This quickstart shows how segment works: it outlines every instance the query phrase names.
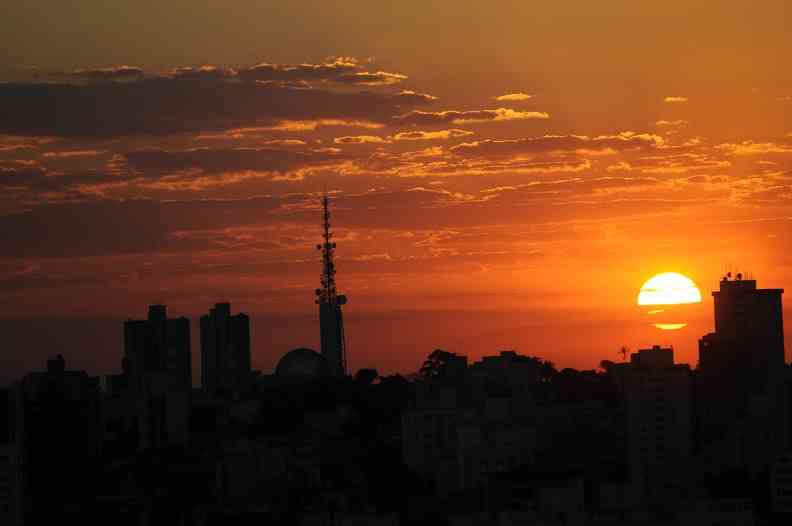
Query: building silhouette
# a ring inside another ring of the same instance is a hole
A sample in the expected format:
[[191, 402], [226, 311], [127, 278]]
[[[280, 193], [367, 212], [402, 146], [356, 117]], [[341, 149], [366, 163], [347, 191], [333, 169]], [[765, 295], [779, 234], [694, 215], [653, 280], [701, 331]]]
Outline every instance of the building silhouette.
[[5, 388], [0, 388], [0, 524], [16, 525], [14, 496], [15, 486], [15, 451], [11, 443], [10, 426], [11, 415], [10, 408], [10, 390]]
[[201, 359], [202, 363], [202, 389], [212, 396], [237, 396], [248, 389], [252, 378], [251, 363], [249, 317], [243, 313], [230, 315], [230, 303], [218, 303], [205, 315], [200, 318]]
[[321, 347], [321, 354], [326, 359], [331, 375], [342, 376], [347, 374], [346, 363], [346, 348], [342, 310], [342, 306], [347, 303], [347, 296], [337, 293], [335, 278], [336, 272], [334, 258], [336, 243], [331, 240], [333, 236], [330, 224], [329, 197], [325, 194], [322, 199], [323, 215], [323, 243], [316, 246], [322, 252], [322, 264], [321, 287], [316, 290], [316, 302], [319, 308]]
[[711, 373], [710, 376], [719, 376], [738, 397], [743, 398], [765, 392], [779, 380], [779, 371], [784, 367], [784, 342], [782, 304], [783, 289], [757, 289], [756, 280], [743, 280], [739, 274], [739, 279], [731, 280], [726, 276], [720, 283], [720, 290], [713, 292], [714, 301], [715, 331], [701, 338], [699, 348], [699, 367], [703, 373]]
[[182, 317], [169, 320], [165, 305], [151, 305], [147, 320], [129, 320], [124, 323], [124, 352], [122, 381], [113, 381], [123, 386], [127, 409], [136, 423], [140, 450], [174, 443], [184, 443], [187, 439], [191, 389], [192, 391], [190, 336], [189, 319]]
[[670, 499], [678, 499], [682, 488], [679, 483], [685, 480], [692, 452], [693, 427], [691, 377], [690, 367], [686, 364], [674, 364], [673, 348], [654, 347], [631, 354], [630, 363], [616, 364], [609, 370], [618, 383], [622, 385], [626, 407], [627, 444], [630, 476], [636, 499], [649, 505], [662, 503]]
[[12, 391], [12, 443], [15, 455], [14, 498], [15, 515], [18, 524], [34, 524], [45, 521], [49, 517], [57, 517], [69, 509], [85, 505], [92, 494], [101, 446], [100, 384], [98, 378], [89, 376], [85, 371], [70, 371], [66, 369], [65, 360], [59, 356], [47, 362], [47, 371], [30, 373], [13, 384]]
[[734, 280], [728, 275], [721, 280], [719, 291], [713, 292], [715, 331], [702, 337], [699, 342], [699, 364], [696, 383], [697, 419], [697, 444], [699, 449], [709, 457], [714, 471], [732, 466], [749, 466], [753, 470], [766, 468], [789, 443], [787, 405], [785, 390], [787, 369], [785, 365], [782, 302], [783, 289], [758, 289], [755, 280], [743, 279], [739, 273]]
[[275, 374], [280, 377], [292, 378], [305, 380], [328, 376], [329, 373], [327, 360], [321, 355], [310, 349], [304, 348], [297, 348], [286, 353], [279, 361], [275, 370]]
[[190, 390], [192, 382], [189, 320], [184, 317], [168, 319], [166, 305], [150, 305], [148, 312], [148, 317], [144, 320], [127, 320], [124, 324], [124, 350], [123, 369], [128, 378], [133, 389], [141, 389], [146, 375], [150, 373], [159, 373], [164, 376], [175, 386]]

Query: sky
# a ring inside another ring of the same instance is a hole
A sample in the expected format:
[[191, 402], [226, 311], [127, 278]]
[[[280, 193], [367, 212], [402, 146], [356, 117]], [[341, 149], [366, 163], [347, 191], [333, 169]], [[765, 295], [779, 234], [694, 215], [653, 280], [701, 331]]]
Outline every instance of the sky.
[[[351, 299], [345, 309], [351, 368], [376, 367], [383, 373], [415, 371], [433, 348], [441, 347], [476, 359], [508, 348], [554, 361], [559, 367], [596, 368], [602, 359], [618, 360], [620, 346], [675, 345], [676, 360], [696, 365], [698, 338], [712, 330], [712, 292], [726, 270], [748, 272], [765, 288], [792, 288], [792, 70], [787, 65], [792, 48], [787, 25], [792, 7], [786, 1], [547, 2], [262, 2], [20, 1], [6, 7], [0, 22], [0, 292], [1, 382], [42, 366], [57, 351], [74, 367], [104, 375], [120, 369], [123, 319], [145, 317], [148, 304], [165, 303], [171, 316], [192, 317], [194, 364], [200, 363], [196, 318], [221, 300], [252, 316], [253, 364], [267, 373], [291, 347], [318, 347], [318, 315], [312, 297], [319, 278], [320, 195], [330, 194], [337, 249], [338, 287]], [[658, 331], [635, 301], [642, 284], [656, 273], [681, 272], [699, 285], [704, 301], [678, 313], [686, 329]]]

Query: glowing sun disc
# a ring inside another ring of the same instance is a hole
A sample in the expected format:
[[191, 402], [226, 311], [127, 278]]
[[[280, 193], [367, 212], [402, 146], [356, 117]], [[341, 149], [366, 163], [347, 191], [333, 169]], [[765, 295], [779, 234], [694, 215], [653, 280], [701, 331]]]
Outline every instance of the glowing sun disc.
[[692, 280], [681, 274], [673, 272], [669, 272], [659, 274], [646, 281], [642, 287], [638, 296], [638, 305], [668, 305], [700, 303], [702, 300], [700, 291]]
[[657, 328], [662, 330], [669, 331], [679, 330], [684, 328], [689, 324], [685, 323], [656, 323], [652, 325]]

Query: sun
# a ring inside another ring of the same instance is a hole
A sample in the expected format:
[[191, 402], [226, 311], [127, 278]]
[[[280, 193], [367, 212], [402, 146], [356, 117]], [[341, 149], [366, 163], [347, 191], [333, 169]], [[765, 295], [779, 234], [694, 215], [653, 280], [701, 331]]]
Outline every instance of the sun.
[[702, 299], [699, 289], [691, 279], [679, 273], [673, 272], [668, 272], [656, 275], [644, 283], [639, 293], [637, 300], [638, 305], [651, 307], [647, 314], [651, 317], [653, 326], [664, 331], [680, 330], [688, 325], [679, 318], [685, 318], [683, 306], [700, 303]]
[[693, 281], [689, 278], [681, 274], [673, 272], [668, 272], [656, 275], [644, 283], [640, 291], [638, 298], [638, 305], [669, 305], [699, 303], [702, 301], [701, 293]]

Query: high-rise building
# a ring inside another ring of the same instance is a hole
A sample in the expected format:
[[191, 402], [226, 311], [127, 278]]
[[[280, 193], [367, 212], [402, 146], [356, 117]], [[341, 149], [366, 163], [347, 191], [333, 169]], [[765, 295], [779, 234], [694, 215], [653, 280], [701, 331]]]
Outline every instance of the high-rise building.
[[0, 524], [15, 526], [18, 522], [15, 515], [15, 482], [16, 478], [15, 461], [15, 449], [10, 442], [10, 426], [12, 414], [10, 410], [10, 391], [5, 388], [0, 388]]
[[691, 390], [691, 372], [688, 364], [674, 364], [673, 349], [655, 346], [632, 354], [630, 362], [616, 365], [610, 369], [618, 383], [623, 386], [626, 405], [627, 436], [630, 476], [633, 486], [638, 492], [637, 497], [650, 503], [678, 497], [692, 452], [693, 428]]
[[242, 313], [231, 315], [229, 303], [219, 303], [209, 310], [209, 314], [201, 317], [200, 326], [202, 369], [202, 386], [204, 391], [214, 396], [230, 396], [245, 391], [251, 382], [251, 366], [249, 317]]
[[333, 236], [330, 226], [329, 200], [326, 194], [322, 199], [323, 213], [323, 233], [324, 243], [316, 245], [322, 254], [321, 288], [316, 289], [316, 302], [319, 306], [321, 349], [321, 353], [328, 363], [331, 375], [338, 376], [346, 375], [346, 349], [342, 311], [342, 305], [346, 304], [347, 296], [337, 293], [335, 279], [336, 271], [334, 261], [334, 252], [337, 244], [331, 241]]
[[139, 448], [144, 449], [184, 442], [187, 438], [191, 391], [192, 387], [189, 319], [185, 318], [168, 319], [165, 305], [154, 305], [149, 307], [149, 314], [147, 320], [127, 320], [124, 325], [125, 352], [123, 364], [125, 382], [115, 382], [124, 384], [129, 407], [137, 426]]
[[189, 390], [192, 384], [191, 373], [190, 338], [189, 320], [184, 317], [168, 319], [165, 305], [153, 305], [149, 307], [147, 320], [129, 320], [124, 323], [124, 359], [123, 368], [130, 381], [130, 387], [134, 390], [140, 389], [146, 373], [161, 373], [168, 377], [174, 386]]
[[743, 279], [739, 273], [734, 280], [727, 274], [720, 283], [720, 290], [713, 292], [714, 302], [715, 331], [702, 337], [699, 342], [699, 364], [696, 384], [697, 416], [697, 441], [699, 449], [714, 452], [716, 444], [724, 444], [720, 449], [732, 457], [727, 463], [726, 454], [718, 454], [721, 463], [743, 466], [766, 467], [786, 445], [788, 432], [786, 424], [784, 390], [786, 369], [785, 365], [782, 302], [783, 289], [758, 289], [755, 280]]
[[779, 370], [783, 375], [784, 357], [784, 342], [782, 304], [783, 289], [757, 289], [756, 280], [743, 280], [739, 274], [738, 279], [732, 280], [726, 277], [720, 282], [720, 290], [713, 292], [714, 301], [715, 331], [703, 337], [699, 344], [699, 367], [701, 372], [713, 377], [718, 377], [723, 386], [741, 397], [763, 393], [780, 379]]
[[47, 371], [30, 373], [14, 384], [12, 390], [12, 445], [15, 456], [14, 463], [13, 490], [18, 523], [48, 523], [47, 519], [54, 518], [67, 509], [87, 505], [95, 491], [95, 486], [102, 437], [99, 378], [89, 376], [85, 371], [68, 371], [62, 356], [48, 361]]

